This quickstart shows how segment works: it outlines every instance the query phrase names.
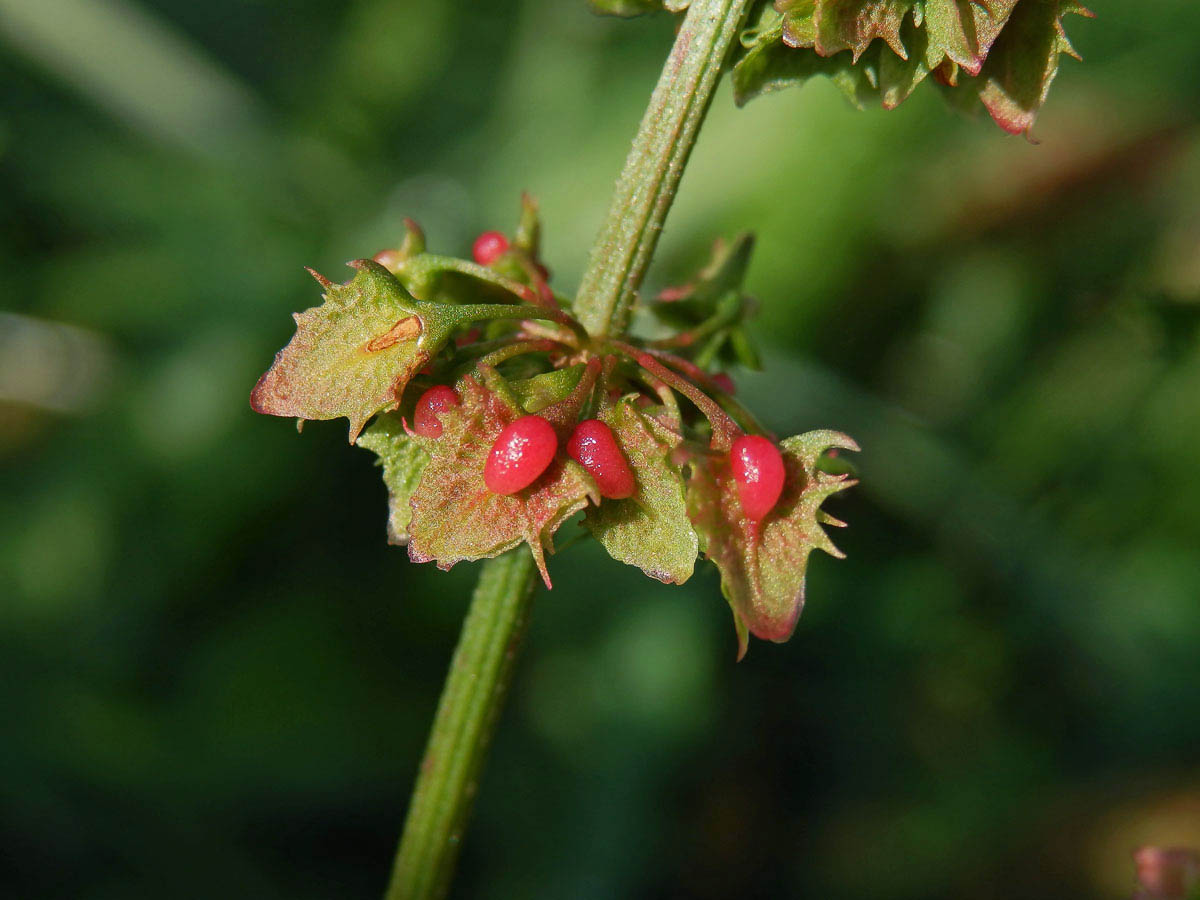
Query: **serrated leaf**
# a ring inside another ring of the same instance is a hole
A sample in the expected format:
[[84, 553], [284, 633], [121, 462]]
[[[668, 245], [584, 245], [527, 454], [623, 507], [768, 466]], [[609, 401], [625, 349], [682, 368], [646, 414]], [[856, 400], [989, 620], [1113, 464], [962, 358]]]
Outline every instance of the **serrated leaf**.
[[1071, 0], [1023, 0], [1017, 6], [1004, 30], [997, 39], [981, 69], [978, 79], [962, 80], [956, 89], [977, 95], [997, 123], [1009, 133], [1026, 135], [1032, 127], [1058, 70], [1061, 54], [1079, 58], [1066, 35], [1061, 17], [1070, 12], [1092, 18], [1091, 11]]
[[621, 500], [605, 499], [599, 506], [588, 509], [584, 524], [614, 559], [640, 568], [648, 575], [665, 583], [682, 584], [691, 576], [698, 550], [698, 539], [688, 516], [682, 474], [669, 458], [677, 437], [658, 427], [634, 408], [628, 401], [621, 401], [599, 416], [612, 430], [633, 471], [637, 487], [634, 496]]
[[431, 307], [418, 303], [386, 268], [371, 260], [358, 260], [351, 264], [358, 270], [350, 282], [335, 285], [317, 275], [325, 290], [323, 305], [294, 314], [297, 327], [293, 338], [276, 356], [271, 368], [260, 378], [251, 395], [251, 406], [260, 413], [314, 420], [349, 418], [351, 444], [373, 414], [396, 405], [407, 382], [428, 360], [449, 334]]
[[815, 75], [827, 75], [860, 109], [875, 102], [889, 109], [898, 106], [929, 74], [984, 103], [1000, 126], [1015, 133], [1028, 131], [1056, 72], [1060, 52], [1072, 53], [1060, 20], [1066, 12], [1092, 15], [1073, 0], [902, 0], [775, 0], [774, 6], [762, 9], [757, 24], [743, 34], [744, 50], [734, 67], [735, 98], [739, 105], [760, 94], [803, 83]]
[[856, 66], [848, 52], [825, 58], [809, 50], [799, 50], [784, 43], [782, 25], [777, 23], [775, 27], [759, 31], [753, 43], [735, 65], [732, 74], [735, 102], [742, 105], [760, 95], [803, 84], [813, 77], [827, 76], [857, 108], [863, 109], [878, 99], [877, 53], [868, 52]]
[[818, 55], [828, 57], [848, 50], [856, 62], [874, 40], [881, 39], [896, 56], [904, 60], [915, 52], [904, 31], [906, 24], [924, 33], [931, 69], [948, 57], [972, 74], [977, 74], [992, 42], [1003, 27], [1017, 0], [776, 0], [775, 8], [783, 17], [783, 37], [788, 46], [814, 49]]
[[827, 57], [848, 49], [856, 62], [875, 38], [883, 39], [897, 55], [904, 56], [905, 50], [899, 36], [900, 27], [913, 6], [912, 0], [809, 0], [777, 0], [776, 7], [784, 16], [784, 40], [791, 47], [813, 47], [819, 55]]
[[[522, 543], [528, 543], [546, 583], [551, 586], [545, 565], [545, 551], [553, 549], [552, 536], [559, 526], [586, 506], [589, 499], [598, 500], [595, 485], [582, 467], [560, 455], [532, 486], [514, 495], [497, 495], [488, 490], [482, 478], [486, 459], [501, 430], [526, 412], [468, 376], [459, 383], [460, 408], [442, 417], [443, 433], [433, 446], [429, 463], [411, 500], [409, 556], [415, 562], [434, 561], [445, 570], [459, 562], [496, 556]], [[559, 417], [546, 416], [555, 425]]]
[[722, 590], [733, 611], [739, 634], [739, 658], [747, 652], [743, 628], [763, 639], [780, 642], [790, 638], [804, 604], [804, 583], [807, 558], [813, 549], [821, 549], [834, 556], [842, 557], [820, 524], [842, 524], [819, 509], [824, 499], [854, 484], [846, 476], [823, 473], [816, 463], [829, 448], [859, 449], [853, 440], [839, 432], [817, 431], [783, 440], [781, 446], [787, 477], [783, 494], [773, 512], [757, 525], [744, 517], [727, 459], [711, 460], [695, 465], [688, 487], [688, 509], [698, 532], [704, 554], [716, 564], [721, 574]]
[[941, 54], [973, 76], [977, 75], [995, 40], [1004, 28], [1018, 0], [924, 0], [923, 23], [932, 52], [927, 55], [931, 70], [942, 63], [937, 57]]
[[357, 440], [357, 445], [375, 453], [383, 470], [383, 479], [388, 491], [389, 504], [388, 521], [388, 543], [402, 546], [408, 544], [411, 516], [410, 499], [420, 481], [423, 471], [430, 458], [423, 439], [408, 433], [400, 416], [396, 414], [385, 414], [376, 418]]

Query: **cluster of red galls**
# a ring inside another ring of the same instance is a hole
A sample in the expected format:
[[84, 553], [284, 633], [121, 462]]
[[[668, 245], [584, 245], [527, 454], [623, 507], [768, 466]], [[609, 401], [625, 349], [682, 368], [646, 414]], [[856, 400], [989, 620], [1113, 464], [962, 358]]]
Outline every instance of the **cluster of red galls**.
[[[516, 419], [504, 428], [494, 442], [486, 462], [483, 475], [486, 487], [494, 493], [504, 495], [514, 494], [532, 485], [549, 467], [558, 450], [558, 437], [550, 423], [539, 415], [529, 414]], [[743, 512], [751, 521], [760, 522], [775, 507], [783, 490], [786, 474], [781, 454], [769, 439], [756, 435], [744, 435], [733, 441], [729, 459]], [[633, 472], [610, 427], [598, 419], [586, 419], [577, 424], [566, 446], [567, 454], [591, 475], [602, 497], [610, 499], [625, 499], [635, 494], [636, 484]], [[413, 431], [422, 437], [437, 438], [442, 434], [441, 415], [458, 405], [458, 396], [449, 386], [439, 385], [428, 389], [416, 402]]]

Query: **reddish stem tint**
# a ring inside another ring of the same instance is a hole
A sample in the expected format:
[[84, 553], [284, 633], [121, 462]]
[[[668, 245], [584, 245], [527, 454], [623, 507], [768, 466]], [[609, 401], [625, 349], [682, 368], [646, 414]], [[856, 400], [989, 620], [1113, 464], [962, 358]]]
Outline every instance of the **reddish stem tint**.
[[714, 401], [694, 384], [660, 363], [650, 354], [622, 341], [611, 341], [613, 347], [633, 359], [646, 371], [691, 400], [710, 422], [713, 430], [711, 445], [715, 450], [727, 450], [741, 430], [731, 417]]

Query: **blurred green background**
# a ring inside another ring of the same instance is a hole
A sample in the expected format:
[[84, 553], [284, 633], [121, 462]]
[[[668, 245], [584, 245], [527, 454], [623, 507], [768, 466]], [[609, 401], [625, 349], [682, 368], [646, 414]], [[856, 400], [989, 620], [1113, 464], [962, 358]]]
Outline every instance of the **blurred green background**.
[[[718, 97], [662, 242], [651, 288], [686, 279], [714, 237], [752, 226], [761, 236], [748, 287], [760, 300], [770, 375], [743, 378], [742, 393], [780, 433], [835, 426], [859, 438], [862, 485], [832, 508], [852, 526], [837, 536], [848, 560], [813, 559], [807, 609], [789, 645], [754, 644], [742, 665], [711, 566], [682, 588], [664, 588], [581, 542], [551, 561], [557, 589], [538, 598], [530, 640], [486, 776], [456, 898], [1121, 898], [1131, 891], [1130, 851], [1141, 842], [1200, 844], [1200, 7], [1189, 0], [1095, 0], [1096, 21], [1067, 21], [1085, 64], [1066, 60], [1031, 144], [950, 112], [926, 89], [894, 113], [852, 111], [827, 82], [733, 107], [727, 88]], [[435, 250], [466, 255], [474, 233], [514, 225], [522, 188], [540, 198], [556, 287], [571, 290], [672, 34], [668, 17], [625, 22], [593, 18], [582, 0], [240, 0], [0, 0], [0, 531], [0, 895], [27, 898], [376, 898], [475, 570], [416, 567], [385, 541], [385, 493], [370, 453], [346, 447], [344, 421], [305, 428], [250, 413], [247, 392], [318, 292], [301, 265], [338, 277], [343, 261], [396, 243], [404, 215], [421, 221]]]

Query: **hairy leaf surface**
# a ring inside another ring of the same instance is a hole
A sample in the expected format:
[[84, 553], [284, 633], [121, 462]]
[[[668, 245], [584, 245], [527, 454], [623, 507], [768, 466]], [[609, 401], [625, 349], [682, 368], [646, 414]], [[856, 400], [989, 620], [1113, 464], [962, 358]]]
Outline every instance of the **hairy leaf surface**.
[[440, 568], [448, 569], [458, 562], [495, 556], [524, 542], [528, 543], [548, 587], [551, 583], [545, 565], [545, 550], [553, 550], [552, 535], [568, 518], [599, 499], [594, 483], [583, 468], [560, 453], [544, 474], [528, 488], [512, 495], [496, 495], [487, 489], [483, 476], [485, 461], [501, 430], [526, 412], [469, 376], [459, 383], [460, 408], [442, 416], [443, 433], [432, 445], [431, 458], [411, 499], [409, 558], [417, 562], [435, 561]]
[[874, 40], [881, 39], [895, 55], [903, 59], [912, 55], [915, 49], [904, 33], [906, 22], [925, 34], [920, 49], [931, 68], [947, 58], [973, 75], [978, 73], [991, 45], [1004, 26], [1018, 0], [775, 0], [776, 10], [783, 15], [783, 39], [790, 47], [814, 49], [819, 55], [827, 57], [848, 50], [856, 62]]
[[397, 414], [389, 413], [378, 416], [358, 439], [356, 444], [375, 453], [383, 470], [383, 479], [388, 491], [388, 543], [404, 546], [409, 542], [409, 526], [411, 518], [410, 498], [416, 489], [429, 458], [429, 453], [426, 448], [427, 440], [408, 433], [404, 427], [402, 418]]
[[600, 416], [613, 432], [634, 473], [637, 489], [633, 496], [620, 500], [605, 499], [598, 507], [588, 509], [585, 525], [614, 559], [640, 568], [648, 575], [665, 583], [682, 584], [691, 576], [698, 550], [698, 540], [688, 516], [682, 473], [668, 458], [678, 438], [645, 417], [627, 401], [621, 401]]
[[251, 395], [251, 406], [260, 413], [314, 420], [348, 417], [352, 444], [371, 415], [396, 405], [410, 377], [421, 368], [445, 337], [445, 331], [384, 267], [370, 260], [358, 260], [351, 264], [359, 270], [350, 282], [336, 285], [318, 277], [325, 289], [324, 304], [293, 315], [297, 326], [294, 337], [276, 356], [271, 368], [260, 378]]
[[695, 466], [688, 488], [688, 508], [701, 539], [702, 550], [717, 566], [721, 574], [722, 590], [732, 609], [739, 636], [739, 658], [746, 653], [746, 631], [766, 640], [781, 642], [790, 638], [804, 604], [804, 583], [807, 558], [813, 549], [821, 549], [834, 556], [842, 557], [820, 524], [842, 525], [819, 509], [826, 498], [854, 484], [845, 475], [831, 475], [818, 468], [818, 460], [829, 448], [858, 449], [853, 439], [833, 431], [816, 431], [786, 439], [780, 444], [787, 475], [784, 491], [773, 513], [756, 525], [743, 515], [736, 486], [727, 461]]
[[756, 22], [743, 35], [743, 48], [734, 65], [735, 100], [740, 104], [762, 93], [802, 84], [815, 75], [829, 76], [860, 109], [874, 103], [893, 109], [930, 75], [970, 98], [978, 97], [1000, 126], [1013, 133], [1027, 132], [1045, 100], [1062, 52], [1074, 55], [1061, 22], [1066, 13], [1092, 14], [1073, 0], [778, 0], [762, 9]]

